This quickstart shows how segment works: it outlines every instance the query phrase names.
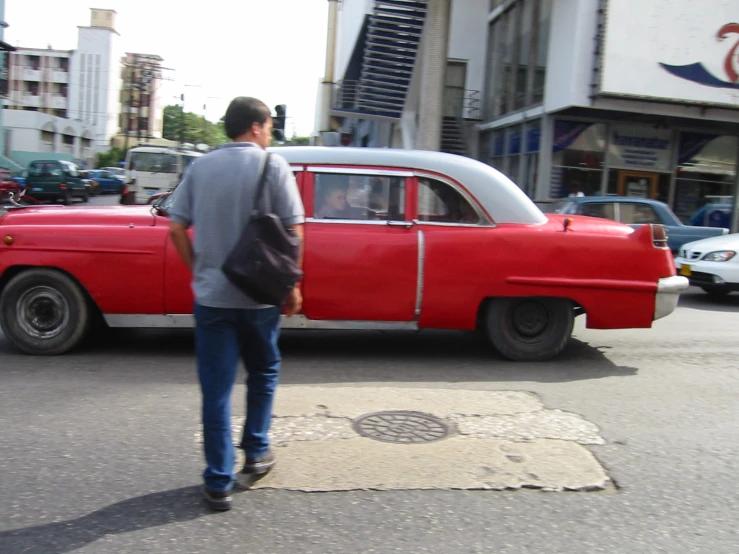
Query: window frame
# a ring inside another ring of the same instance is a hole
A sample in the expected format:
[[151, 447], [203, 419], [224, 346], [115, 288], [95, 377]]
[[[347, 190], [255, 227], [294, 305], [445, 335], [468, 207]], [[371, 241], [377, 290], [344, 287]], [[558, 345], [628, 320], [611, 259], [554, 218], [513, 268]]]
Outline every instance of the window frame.
[[[424, 171], [414, 171], [413, 196], [413, 217], [412, 222], [417, 225], [432, 226], [455, 227], [470, 227], [474, 228], [487, 227], [495, 227], [496, 225], [476, 200], [463, 186], [451, 179], [445, 176], [436, 173]], [[425, 221], [419, 220], [418, 207], [420, 178], [432, 179], [438, 181], [451, 187], [465, 199], [473, 209], [480, 219], [477, 223], [443, 222]]]
[[[302, 181], [303, 200], [306, 216], [306, 223], [368, 225], [380, 225], [389, 226], [401, 224], [411, 224], [412, 207], [410, 203], [412, 198], [413, 180], [414, 175], [412, 171], [406, 169], [357, 166], [348, 166], [328, 165], [324, 166], [310, 165], [305, 168]], [[405, 212], [402, 220], [371, 220], [349, 219], [327, 219], [314, 217], [315, 209], [315, 190], [316, 176], [320, 174], [329, 174], [383, 177], [404, 179], [405, 195]]]

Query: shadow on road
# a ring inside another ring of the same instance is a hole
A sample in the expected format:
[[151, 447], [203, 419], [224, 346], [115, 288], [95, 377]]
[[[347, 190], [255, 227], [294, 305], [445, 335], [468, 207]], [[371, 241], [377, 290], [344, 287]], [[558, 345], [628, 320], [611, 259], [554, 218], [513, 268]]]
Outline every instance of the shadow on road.
[[739, 312], [739, 291], [723, 297], [716, 298], [709, 295], [699, 289], [692, 288], [688, 291], [680, 296], [679, 306], [683, 308], [698, 309], [707, 311], [728, 312]]
[[[505, 381], [564, 382], [636, 375], [638, 368], [615, 365], [606, 355], [608, 347], [598, 347], [574, 338], [558, 359], [541, 363], [511, 362], [502, 358], [479, 333], [452, 331], [392, 332], [370, 331], [284, 331], [281, 340], [283, 363], [282, 384], [317, 384], [375, 382], [498, 382]], [[5, 362], [28, 365], [32, 359], [34, 368], [47, 367], [52, 371], [88, 373], [93, 366], [97, 374], [101, 372], [127, 379], [141, 379], [148, 382], [182, 381], [184, 369], [194, 380], [194, 339], [191, 330], [112, 330], [78, 351], [57, 358], [33, 358], [17, 354], [0, 336], [0, 354]]]
[[0, 532], [0, 551], [8, 553], [15, 552], [42, 552], [46, 554], [59, 554], [73, 551], [92, 543], [107, 535], [116, 535], [169, 524], [189, 521], [212, 514], [201, 501], [201, 495], [197, 486], [159, 492], [122, 501], [76, 519], [13, 530]]

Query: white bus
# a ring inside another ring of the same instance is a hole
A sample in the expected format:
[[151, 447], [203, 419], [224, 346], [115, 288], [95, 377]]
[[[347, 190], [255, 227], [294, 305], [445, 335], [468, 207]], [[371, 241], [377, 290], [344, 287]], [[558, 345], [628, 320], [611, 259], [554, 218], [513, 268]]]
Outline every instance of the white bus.
[[171, 190], [176, 186], [190, 163], [202, 154], [198, 152], [167, 147], [147, 146], [138, 146], [129, 150], [126, 157], [125, 181], [128, 193], [131, 197], [128, 203], [146, 204], [149, 198], [153, 195]]

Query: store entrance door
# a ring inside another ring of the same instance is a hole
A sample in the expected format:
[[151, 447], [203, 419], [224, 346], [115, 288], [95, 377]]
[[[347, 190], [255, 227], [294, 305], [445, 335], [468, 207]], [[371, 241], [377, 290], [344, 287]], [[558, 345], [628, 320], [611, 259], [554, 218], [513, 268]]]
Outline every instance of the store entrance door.
[[624, 196], [657, 199], [658, 195], [659, 173], [620, 170], [618, 177], [618, 196]]

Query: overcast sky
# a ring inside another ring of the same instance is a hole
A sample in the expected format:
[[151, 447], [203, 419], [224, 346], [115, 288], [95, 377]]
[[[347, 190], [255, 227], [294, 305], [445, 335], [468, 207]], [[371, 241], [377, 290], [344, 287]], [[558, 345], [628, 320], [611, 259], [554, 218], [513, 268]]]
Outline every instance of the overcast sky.
[[309, 135], [313, 129], [316, 95], [324, 69], [328, 4], [327, 0], [208, 0], [203, 2], [164, 0], [5, 0], [5, 19], [9, 23], [4, 39], [12, 45], [37, 48], [72, 49], [76, 48], [78, 27], [90, 25], [90, 8], [113, 9], [117, 12], [116, 26], [124, 51], [157, 54], [164, 58], [164, 66], [175, 70], [164, 73], [175, 81], [164, 83], [159, 94], [164, 105], [179, 102], [179, 93], [186, 92], [186, 110], [202, 114], [203, 103], [207, 104], [207, 118], [215, 122], [222, 116], [230, 100], [239, 95], [257, 96], [274, 109], [275, 104], [286, 103], [288, 119], [286, 129], [288, 136], [292, 135], [292, 124], [299, 135]]

